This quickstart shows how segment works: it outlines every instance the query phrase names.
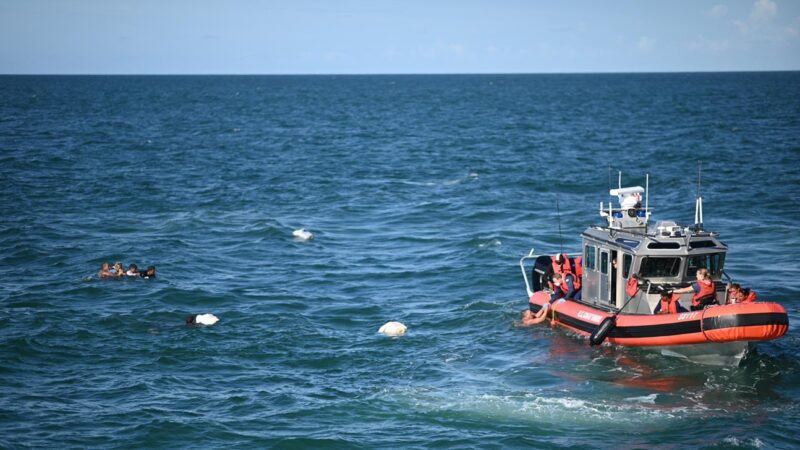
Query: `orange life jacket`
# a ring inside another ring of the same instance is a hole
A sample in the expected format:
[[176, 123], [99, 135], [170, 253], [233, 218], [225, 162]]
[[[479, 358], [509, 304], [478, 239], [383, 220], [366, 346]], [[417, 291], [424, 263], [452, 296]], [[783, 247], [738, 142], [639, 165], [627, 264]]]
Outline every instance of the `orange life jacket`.
[[[560, 264], [557, 260], [559, 255], [551, 256], [552, 269], [554, 274], [558, 273], [564, 275], [567, 273], [572, 273], [569, 258], [566, 254], [560, 254], [562, 262]], [[547, 281], [551, 290], [555, 290], [555, 286], [551, 279]]]
[[[573, 263], [575, 266], [574, 271], [570, 259], [566, 254], [561, 254], [562, 261], [560, 264], [557, 260], [557, 255], [551, 257], [552, 263], [554, 273], [560, 273], [565, 276], [568, 274], [573, 274], [573, 286], [576, 291], [581, 289], [581, 277], [583, 272], [582, 263], [582, 257], [577, 257], [573, 259]], [[551, 288], [555, 287], [551, 283]]]
[[563, 298], [569, 291], [569, 288], [566, 279], [567, 275], [571, 276], [573, 280], [573, 285], [574, 289], [573, 294], [580, 289], [580, 283], [577, 277], [573, 274], [569, 273], [562, 276], [562, 280], [559, 286]]
[[572, 274], [573, 278], [573, 284], [575, 291], [580, 290], [582, 285], [580, 277], [574, 274]]
[[680, 294], [673, 294], [670, 298], [665, 300], [662, 296], [660, 303], [660, 309], [658, 314], [673, 314], [678, 313], [678, 301], [680, 298]]
[[629, 297], [634, 297], [638, 292], [638, 280], [635, 276], [631, 276], [627, 283], [626, 289], [626, 293], [627, 293]]
[[580, 257], [575, 257], [573, 262], [574, 266], [574, 275], [576, 276], [577, 282], [579, 286], [576, 289], [580, 286], [583, 274], [582, 257], [578, 256]]
[[729, 303], [748, 303], [753, 302], [757, 299], [757, 295], [754, 291], [750, 291], [746, 289], [740, 289], [736, 295], [731, 291], [730, 296]]
[[575, 290], [580, 289], [583, 284], [583, 257], [578, 256], [574, 259], [573, 263], [575, 266], [575, 279], [572, 281], [575, 285]]
[[565, 254], [560, 254], [562, 262], [560, 264], [557, 260], [558, 255], [554, 256], [551, 256], [553, 271], [553, 273], [559, 273], [564, 274], [562, 273], [572, 272], [570, 264], [569, 257]]
[[708, 297], [714, 297], [714, 301], [716, 304], [716, 291], [714, 282], [710, 280], [705, 280], [697, 282], [700, 287], [700, 291], [695, 293], [692, 298], [692, 305], [696, 307], [701, 305], [699, 300]]

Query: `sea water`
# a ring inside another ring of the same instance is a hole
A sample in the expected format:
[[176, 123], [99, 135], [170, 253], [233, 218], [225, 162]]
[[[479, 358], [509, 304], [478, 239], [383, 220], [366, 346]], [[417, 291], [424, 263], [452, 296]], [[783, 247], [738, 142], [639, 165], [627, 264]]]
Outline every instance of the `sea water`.
[[[800, 341], [797, 329], [800, 286], [800, 73], [779, 73], [415, 76], [3, 76], [0, 83], [0, 447], [131, 448], [635, 448], [795, 448], [800, 446]], [[538, 253], [577, 252], [584, 227], [603, 223], [597, 211], [620, 172], [623, 186], [649, 184], [654, 218], [692, 223], [695, 195], [703, 195], [706, 228], [718, 231], [730, 248], [725, 271], [766, 300], [782, 303], [790, 315], [790, 331], [781, 340], [759, 343], [738, 367], [705, 366], [640, 349], [589, 346], [586, 339], [546, 325], [522, 329], [515, 324], [528, 302], [517, 261], [534, 246]], [[97, 273], [103, 261], [157, 267], [157, 279], [100, 280]], [[214, 313], [221, 321], [212, 327], [185, 327], [188, 314]], [[393, 339], [376, 333], [390, 319], [408, 325], [407, 335]], [[316, 235], [306, 242], [291, 235], [302, 227]]]

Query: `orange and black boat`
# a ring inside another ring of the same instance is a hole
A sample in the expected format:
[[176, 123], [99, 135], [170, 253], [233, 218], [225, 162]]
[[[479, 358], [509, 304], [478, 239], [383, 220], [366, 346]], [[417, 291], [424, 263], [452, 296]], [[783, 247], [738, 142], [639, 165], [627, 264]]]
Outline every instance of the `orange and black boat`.
[[[695, 225], [683, 226], [674, 222], [660, 221], [652, 228], [648, 223], [652, 212], [647, 203], [648, 189], [637, 186], [610, 190], [610, 195], [619, 197], [619, 208], [600, 204], [600, 215], [608, 221], [606, 225], [589, 227], [582, 234], [582, 253], [574, 255], [536, 255], [533, 250], [520, 260], [531, 312], [536, 315], [547, 305], [546, 318], [552, 323], [588, 337], [591, 345], [606, 344], [655, 348], [666, 355], [683, 357], [708, 364], [737, 364], [745, 355], [753, 342], [780, 338], [788, 331], [788, 315], [781, 305], [773, 302], [751, 301], [734, 304], [727, 288], [734, 280], [723, 270], [728, 247], [719, 240], [719, 234], [702, 229], [702, 197], [696, 200]], [[554, 273], [570, 274], [575, 283], [569, 289], [553, 285]], [[684, 288], [700, 281], [705, 273], [705, 287]], [[660, 305], [672, 305], [662, 311]], [[646, 202], [642, 206], [642, 193]]]

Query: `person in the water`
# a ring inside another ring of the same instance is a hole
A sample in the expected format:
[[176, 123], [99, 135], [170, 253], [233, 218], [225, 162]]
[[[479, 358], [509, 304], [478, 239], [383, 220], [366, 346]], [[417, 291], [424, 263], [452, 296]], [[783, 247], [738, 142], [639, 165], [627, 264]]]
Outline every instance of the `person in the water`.
[[155, 278], [156, 276], [156, 271], [155, 266], [150, 265], [152, 266], [148, 266], [146, 270], [139, 271], [139, 275], [143, 278], [148, 279]]
[[137, 265], [132, 263], [133, 264], [130, 264], [128, 269], [126, 273], [124, 274], [127, 276], [139, 276]]
[[137, 265], [133, 263], [129, 265], [129, 269], [126, 271], [122, 263], [118, 262], [114, 264], [113, 268], [109, 268], [109, 263], [105, 262], [102, 266], [101, 270], [98, 274], [100, 278], [105, 278], [134, 277], [139, 277], [147, 279], [151, 279], [156, 277], [156, 270], [155, 266], [148, 266], [146, 270], [138, 270]]
[[101, 267], [101, 271], [99, 273], [99, 277], [102, 278], [109, 278], [114, 276], [114, 275], [111, 271], [109, 266], [110, 266], [108, 262], [104, 262]]
[[550, 307], [550, 303], [545, 303], [538, 312], [534, 313], [530, 308], [522, 313], [521, 324], [523, 326], [530, 326], [535, 325], [541, 323], [545, 321], [547, 317], [547, 313]]
[[521, 325], [524, 326], [529, 326], [538, 324], [544, 322], [547, 318], [547, 314], [553, 306], [554, 302], [560, 298], [550, 296], [552, 297], [549, 302], [543, 304], [541, 308], [538, 312], [534, 313], [533, 310], [534, 304], [532, 303], [529, 304], [529, 310], [522, 312]]

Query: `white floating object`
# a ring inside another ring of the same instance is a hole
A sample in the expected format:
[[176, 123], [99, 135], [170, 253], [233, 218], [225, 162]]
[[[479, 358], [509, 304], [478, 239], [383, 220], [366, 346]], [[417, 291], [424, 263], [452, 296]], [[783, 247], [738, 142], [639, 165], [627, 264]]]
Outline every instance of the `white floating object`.
[[210, 326], [216, 324], [219, 320], [219, 318], [212, 314], [208, 313], [206, 314], [200, 314], [195, 317], [195, 323], [197, 324], [206, 325]]
[[399, 322], [391, 321], [381, 326], [378, 332], [387, 336], [401, 336], [405, 334], [407, 329], [405, 325]]
[[314, 238], [314, 234], [311, 232], [303, 228], [296, 230], [293, 231], [293, 236], [299, 239], [306, 240], [310, 240]]

